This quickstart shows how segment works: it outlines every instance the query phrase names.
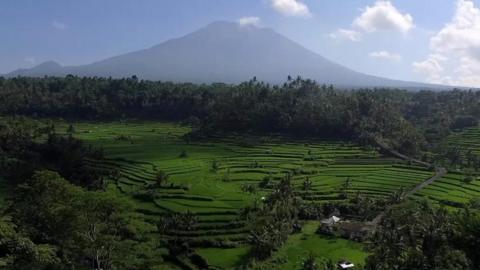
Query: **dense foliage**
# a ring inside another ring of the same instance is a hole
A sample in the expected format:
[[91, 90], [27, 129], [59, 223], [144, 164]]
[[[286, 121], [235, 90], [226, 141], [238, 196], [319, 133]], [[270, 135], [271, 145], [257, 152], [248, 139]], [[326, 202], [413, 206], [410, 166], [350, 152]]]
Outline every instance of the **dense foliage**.
[[371, 245], [373, 254], [367, 260], [366, 269], [399, 269], [478, 269], [479, 257], [480, 215], [468, 211], [464, 211], [457, 214], [450, 214], [446, 209], [433, 207], [426, 202], [418, 204], [403, 204], [390, 211], [377, 229]]
[[261, 260], [268, 258], [279, 248], [284, 244], [290, 234], [294, 232], [298, 232], [301, 228], [299, 222], [298, 213], [302, 200], [294, 195], [294, 188], [291, 182], [291, 175], [286, 175], [278, 184], [274, 190], [260, 207], [249, 213], [248, 221], [252, 224], [252, 229], [249, 240], [252, 245], [252, 254], [254, 258]]
[[[71, 125], [61, 137], [53, 124], [28, 119], [22, 116], [53, 117], [94, 120], [131, 118], [185, 121], [196, 128], [184, 139], [189, 140], [222, 132], [257, 133], [280, 133], [292, 135], [350, 139], [365, 143], [381, 142], [406, 154], [419, 156], [426, 151], [434, 151], [453, 166], [465, 165], [477, 171], [480, 166], [480, 158], [474, 153], [445, 147], [445, 139], [452, 131], [477, 125], [480, 118], [480, 93], [471, 91], [432, 92], [428, 91], [412, 92], [388, 89], [339, 90], [307, 80], [289, 78], [283, 86], [273, 86], [254, 80], [237, 85], [220, 84], [202, 85], [141, 81], [134, 77], [126, 79], [83, 78], [68, 76], [64, 78], [0, 78], [0, 114], [20, 116], [0, 118], [0, 178], [6, 179], [14, 192], [10, 206], [0, 219], [0, 269], [150, 269], [165, 259], [175, 262], [178, 257], [186, 257], [196, 265], [208, 267], [208, 263], [192, 249], [187, 237], [170, 237], [172, 232], [195, 230], [200, 222], [192, 212], [166, 214], [156, 221], [157, 230], [148, 228], [143, 231], [133, 216], [132, 206], [111, 193], [104, 191], [108, 180], [114, 180], [120, 173], [89, 165], [104, 158], [102, 151], [88, 146], [73, 137], [76, 128]], [[466, 211], [456, 214], [424, 204], [404, 204], [387, 212], [372, 238], [371, 255], [367, 261], [366, 269], [473, 269], [480, 263], [478, 255], [480, 219], [477, 214]], [[390, 205], [400, 203], [404, 195], [403, 189], [383, 200], [367, 197], [359, 193], [355, 196], [349, 194], [350, 179], [346, 179], [338, 199], [348, 199], [348, 204], [305, 204], [293, 182], [295, 176], [288, 171], [282, 179], [265, 178], [259, 185], [245, 184], [241, 187], [243, 192], [269, 191], [261, 201], [242, 211], [249, 228], [248, 237], [252, 264], [267, 260], [284, 245], [290, 235], [299, 231], [303, 220], [327, 217], [339, 210], [344, 214], [361, 221], [371, 220]], [[165, 171], [157, 170], [152, 184], [144, 186], [145, 192], [136, 193], [136, 199], [155, 201], [155, 190], [181, 188], [173, 185]], [[302, 263], [303, 269], [318, 269], [319, 265], [312, 255]], [[307, 176], [301, 186], [303, 193], [309, 193], [314, 183]], [[165, 236], [166, 241], [152, 244], [151, 233]], [[156, 256], [160, 245], [168, 250], [168, 256]], [[222, 167], [215, 159], [210, 168], [216, 173]], [[131, 138], [122, 134], [117, 139], [133, 142]], [[187, 159], [189, 155], [184, 149], [178, 157]], [[230, 182], [228, 170], [222, 181]], [[464, 180], [472, 182], [474, 171]], [[258, 169], [259, 163], [255, 160], [251, 169]], [[330, 261], [324, 268], [331, 269], [335, 267]]]
[[57, 171], [72, 182], [81, 186], [93, 189], [103, 188], [105, 183], [104, 180], [113, 173], [109, 171], [103, 171], [93, 167], [89, 166], [86, 160], [103, 160], [103, 155], [102, 151], [83, 144], [80, 140], [76, 139], [71, 136], [65, 137], [57, 135], [55, 128], [52, 124], [45, 124], [29, 119], [22, 117], [7, 117], [0, 120], [0, 175], [9, 181], [13, 185], [19, 184], [32, 176], [35, 171], [45, 169]]
[[131, 205], [117, 196], [101, 191], [88, 191], [70, 183], [53, 171], [38, 171], [23, 184], [19, 185], [12, 200], [11, 208], [7, 212], [7, 216], [0, 220], [0, 269], [60, 269], [148, 269], [151, 265], [159, 265], [162, 261], [161, 257], [151, 257], [149, 252], [155, 248], [148, 245], [146, 240], [141, 244], [137, 243], [142, 236], [131, 219]]
[[198, 85], [182, 83], [142, 81], [134, 77], [127, 79], [82, 78], [71, 76], [64, 78], [26, 78], [0, 79], [0, 113], [85, 119], [116, 119], [128, 117], [176, 120], [189, 120], [190, 123], [200, 125], [202, 133], [216, 131], [284, 132], [296, 135], [301, 135], [363, 139], [380, 138], [387, 141], [394, 148], [401, 149], [405, 153], [416, 154], [420, 148], [428, 143], [437, 145], [453, 128], [462, 128], [477, 124], [480, 117], [480, 92], [458, 90], [441, 92], [424, 91], [416, 92], [388, 89], [369, 89], [350, 91], [339, 90], [299, 78], [294, 80], [290, 79], [282, 86], [274, 86], [253, 80], [237, 85], [216, 84], [208, 85]]

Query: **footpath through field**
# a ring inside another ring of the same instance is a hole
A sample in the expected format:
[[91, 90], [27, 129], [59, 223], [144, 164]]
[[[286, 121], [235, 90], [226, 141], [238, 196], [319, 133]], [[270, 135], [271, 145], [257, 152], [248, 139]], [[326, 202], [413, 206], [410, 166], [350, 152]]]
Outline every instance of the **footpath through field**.
[[[430, 178], [419, 184], [412, 189], [406, 192], [402, 199], [402, 200], [414, 194], [425, 187], [431, 184], [437, 180], [443, 177], [447, 172], [446, 168], [440, 167], [435, 167], [435, 174]], [[397, 151], [388, 147], [385, 143], [378, 139], [375, 139], [376, 144], [385, 151], [386, 151], [395, 156], [401, 159], [409, 161], [423, 165], [430, 168], [434, 166], [429, 163], [416, 159], [410, 157], [400, 153]], [[377, 226], [384, 216], [387, 211], [391, 209], [395, 205], [389, 205], [385, 210], [380, 213], [369, 223], [374, 226]]]

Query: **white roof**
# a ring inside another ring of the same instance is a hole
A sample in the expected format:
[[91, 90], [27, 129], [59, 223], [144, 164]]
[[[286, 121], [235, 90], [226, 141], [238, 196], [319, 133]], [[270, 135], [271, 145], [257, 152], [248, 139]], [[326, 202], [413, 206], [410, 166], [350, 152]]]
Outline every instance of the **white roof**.
[[321, 222], [327, 224], [334, 224], [340, 221], [340, 218], [336, 216], [331, 216], [330, 218], [322, 220]]
[[343, 262], [339, 264], [340, 268], [342, 269], [346, 269], [353, 268], [354, 266], [354, 264], [349, 262]]

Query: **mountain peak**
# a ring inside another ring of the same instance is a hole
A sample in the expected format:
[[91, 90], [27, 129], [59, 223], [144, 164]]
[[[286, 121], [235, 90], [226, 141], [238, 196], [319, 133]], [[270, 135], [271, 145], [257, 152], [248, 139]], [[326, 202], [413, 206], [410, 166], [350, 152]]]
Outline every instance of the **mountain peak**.
[[63, 67], [57, 62], [52, 60], [48, 61], [46, 61], [34, 67], [35, 68], [39, 67], [48, 68], [59, 68]]
[[48, 61], [30, 69], [15, 71], [6, 76], [63, 76], [70, 74], [82, 76], [112, 77], [116, 78], [136, 76], [143, 79], [181, 82], [208, 83], [220, 82], [229, 83], [238, 83], [256, 77], [260, 80], [271, 83], [283, 83], [288, 76], [300, 76], [315, 80], [319, 83], [332, 84], [337, 86], [352, 87], [425, 87], [425, 84], [396, 81], [363, 74], [352, 70], [328, 60], [269, 28], [260, 27], [253, 24], [242, 25], [238, 22], [215, 21], [196, 31], [179, 38], [172, 39], [150, 48], [121, 55], [99, 61], [88, 65], [72, 67], [64, 67], [53, 61]]
[[260, 27], [254, 24], [250, 24], [242, 25], [242, 24], [238, 22], [226, 21], [215, 21], [205, 26], [205, 28], [235, 28], [250, 27], [257, 28], [261, 29], [263, 27]]
[[253, 24], [249, 24], [243, 25], [238, 22], [224, 21], [216, 21], [207, 25], [199, 30], [197, 31], [204, 31], [215, 32], [220, 33], [229, 31], [234, 33], [237, 32], [254, 31], [271, 29], [258, 26], [258, 25]]
[[215, 21], [210, 23], [205, 26], [205, 28], [216, 27], [230, 27], [239, 25], [238, 23], [230, 21], [226, 21], [220, 20], [219, 21]]

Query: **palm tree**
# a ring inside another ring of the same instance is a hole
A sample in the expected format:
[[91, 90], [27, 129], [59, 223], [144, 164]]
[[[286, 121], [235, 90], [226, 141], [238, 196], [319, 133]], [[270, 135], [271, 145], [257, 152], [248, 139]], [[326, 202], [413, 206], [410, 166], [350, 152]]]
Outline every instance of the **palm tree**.
[[344, 199], [345, 197], [345, 200], [348, 196], [348, 189], [349, 189], [351, 184], [351, 180], [350, 177], [347, 177], [344, 182], [342, 188], [342, 195]]
[[308, 178], [310, 177], [306, 177], [306, 178], [303, 183], [303, 190], [306, 191], [310, 190], [312, 187], [312, 181]]
[[305, 270], [319, 270], [319, 268], [316, 262], [316, 258], [315, 257], [311, 252], [304, 260], [302, 263], [302, 269]]
[[336, 265], [335, 265], [331, 259], [327, 260], [326, 259], [323, 263], [323, 269], [326, 270], [336, 270], [338, 269]]
[[155, 180], [157, 187], [162, 187], [167, 182], [169, 177], [167, 173], [165, 171], [161, 170], [158, 170], [156, 174]]
[[215, 159], [212, 163], [212, 167], [211, 167], [213, 172], [217, 172], [220, 166], [219, 162], [216, 160]]

